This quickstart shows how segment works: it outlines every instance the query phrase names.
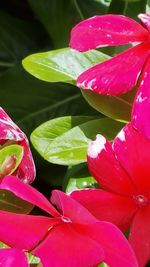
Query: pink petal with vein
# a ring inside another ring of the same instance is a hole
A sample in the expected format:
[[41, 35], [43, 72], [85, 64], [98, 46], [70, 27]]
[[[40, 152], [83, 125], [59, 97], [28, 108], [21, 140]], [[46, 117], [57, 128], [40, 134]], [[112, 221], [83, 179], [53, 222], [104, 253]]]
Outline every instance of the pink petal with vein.
[[121, 196], [121, 195], [114, 194], [100, 189], [92, 189], [86, 190], [88, 189], [84, 190], [81, 190], [75, 191], [71, 193], [71, 196], [80, 203], [86, 208], [98, 219], [104, 221], [108, 221], [118, 226], [122, 231], [126, 231], [128, 230], [134, 215], [137, 210], [137, 206], [136, 205], [131, 198]]
[[105, 262], [111, 267], [138, 267], [137, 261], [134, 253], [131, 247], [126, 239], [119, 229], [112, 224], [107, 222], [100, 222], [93, 225], [89, 225], [85, 228], [86, 227], [81, 226], [81, 230], [83, 234], [87, 234], [88, 235], [94, 240], [100, 243], [102, 246], [104, 250], [105, 256]]
[[6, 176], [2, 181], [0, 184], [0, 189], [5, 189], [10, 191], [16, 195], [17, 196], [26, 201], [27, 201], [45, 211], [51, 215], [55, 217], [59, 216], [59, 214], [58, 212], [46, 198], [38, 191], [31, 186], [27, 184], [25, 184], [14, 176]]
[[150, 96], [150, 58], [149, 58], [145, 65], [145, 68], [143, 69], [139, 84], [139, 86], [135, 99], [133, 106], [132, 115], [132, 122], [135, 128], [136, 128], [147, 137], [150, 139]]
[[72, 29], [71, 34], [70, 47], [82, 52], [102, 46], [114, 46], [136, 42], [143, 42], [149, 40], [149, 32], [138, 23], [132, 19], [121, 15], [103, 15], [101, 16], [96, 16], [83, 21], [78, 24]]
[[134, 188], [128, 176], [117, 160], [116, 161], [115, 155], [112, 149], [110, 142], [105, 139], [102, 135], [97, 135], [97, 136], [96, 140], [91, 142], [88, 149], [87, 161], [89, 170], [92, 175], [98, 182], [101, 186], [107, 190], [117, 193], [125, 195], [129, 195], [133, 194], [134, 190]]
[[62, 214], [64, 217], [68, 217], [72, 222], [76, 223], [80, 223], [84, 224], [96, 222], [98, 221], [90, 212], [81, 205], [74, 199], [70, 196], [69, 196], [62, 192], [58, 190], [53, 190], [52, 192], [51, 201], [58, 209]]
[[128, 124], [127, 126], [123, 128], [119, 134], [115, 139], [113, 144], [113, 148], [117, 159], [129, 175], [131, 181], [134, 185], [135, 189], [135, 193], [136, 195], [140, 194], [146, 195], [144, 196], [150, 197], [150, 191], [149, 193], [150, 183], [150, 163], [149, 165], [150, 159], [150, 144], [149, 140], [145, 138], [142, 134], [132, 127], [132, 124]]
[[[51, 267], [49, 266], [56, 267], [87, 267], [96, 266], [104, 260], [104, 251], [102, 247], [100, 242], [93, 240], [93, 238], [88, 236], [89, 232], [88, 231], [84, 234], [80, 229], [80, 225], [76, 224], [68, 223], [63, 223], [52, 229], [50, 233], [43, 243], [32, 252], [40, 258], [42, 262], [44, 267]], [[86, 228], [85, 225], [82, 229]], [[97, 235], [100, 233], [97, 231]], [[96, 225], [94, 224], [93, 228]]]
[[47, 217], [41, 216], [28, 215], [11, 213], [11, 212], [0, 211], [0, 240], [5, 243], [9, 246], [30, 251], [31, 250], [36, 246], [44, 239], [47, 234], [49, 230], [59, 223], [60, 223], [60, 219], [55, 219]]
[[144, 43], [146, 44], [141, 44], [131, 48], [120, 54], [112, 58], [94, 66], [84, 72], [78, 77], [77, 82], [77, 86], [83, 89], [87, 89], [91, 90], [96, 93], [106, 95], [116, 95], [125, 93], [131, 90], [135, 85], [142, 68], [150, 52], [150, 43]]
[[21, 250], [10, 248], [3, 248], [5, 249], [0, 249], [0, 266], [3, 267], [27, 267], [29, 266], [27, 260], [27, 259], [25, 255]]
[[139, 210], [134, 219], [132, 224], [130, 232], [129, 241], [131, 244], [134, 250], [137, 257], [139, 263], [139, 267], [145, 267], [146, 265], [146, 264], [150, 258], [150, 207], [149, 205], [144, 208]]

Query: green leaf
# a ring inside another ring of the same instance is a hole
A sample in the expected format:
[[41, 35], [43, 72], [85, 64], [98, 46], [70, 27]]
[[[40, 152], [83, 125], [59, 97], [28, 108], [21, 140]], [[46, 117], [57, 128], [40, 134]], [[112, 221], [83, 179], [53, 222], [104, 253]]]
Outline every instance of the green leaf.
[[[78, 52], [67, 48], [64, 49], [56, 50], [54, 51], [36, 54], [31, 55], [23, 60], [23, 65], [27, 71], [36, 77], [43, 80], [51, 82], [61, 82], [74, 83], [78, 75], [90, 67], [109, 58], [108, 56], [100, 52], [94, 50], [83, 53]], [[125, 95], [110, 97], [112, 96], [104, 96], [92, 93], [90, 90], [82, 90], [83, 95], [86, 100], [93, 108], [107, 116], [111, 118], [121, 120], [126, 122], [130, 120], [130, 115], [132, 104], [135, 94], [135, 89]]]
[[125, 122], [131, 121], [130, 120], [132, 105], [135, 95], [135, 90], [133, 90], [126, 94], [120, 95], [122, 96], [107, 96], [96, 94], [94, 93], [89, 90], [82, 90], [82, 94], [83, 96], [89, 104], [90, 105], [98, 111], [109, 117], [113, 119], [116, 119]]
[[75, 81], [79, 74], [80, 74], [84, 71], [92, 66], [109, 58], [109, 56], [95, 50], [88, 51], [83, 53], [73, 50], [69, 48], [63, 48], [65, 49], [60, 49], [48, 52], [39, 53], [31, 55], [27, 57], [23, 60], [23, 65], [26, 70], [31, 74], [37, 78], [45, 81], [52, 82], [60, 82], [75, 83]]
[[98, 186], [96, 181], [89, 173], [87, 166], [87, 164], [83, 163], [78, 165], [70, 167], [69, 167], [63, 182], [63, 191], [66, 191], [66, 193], [70, 193], [75, 190], [89, 188], [97, 188]]
[[31, 137], [31, 141], [35, 148], [41, 155], [41, 156], [46, 157], [43, 155], [45, 155], [47, 148], [50, 144], [53, 141], [58, 137], [63, 135], [65, 133], [72, 129], [74, 127], [83, 123], [91, 120], [95, 118], [94, 117], [84, 116], [76, 116], [72, 117], [70, 116], [66, 116], [68, 117], [63, 117], [54, 119], [46, 122], [41, 125], [32, 132]]
[[6, 190], [0, 190], [0, 210], [4, 210], [12, 212], [17, 213], [27, 214], [28, 213], [33, 209], [33, 205], [21, 199], [11, 192]]
[[[56, 130], [56, 134], [55, 133], [54, 126], [55, 120], [53, 120], [53, 127], [47, 127], [51, 122], [46, 122], [45, 124], [40, 126], [32, 133], [31, 140], [32, 143], [37, 150], [44, 159], [52, 163], [63, 165], [75, 165], [86, 161], [86, 153], [89, 142], [91, 139], [95, 139], [96, 134], [101, 133], [99, 134], [104, 134], [107, 138], [112, 139], [121, 128], [123, 124], [106, 118], [89, 121], [85, 123], [79, 125], [67, 131], [61, 130], [59, 132], [59, 137], [57, 127], [61, 129], [64, 122], [65, 118], [61, 118], [56, 120], [57, 125]], [[74, 120], [73, 116], [70, 120]], [[52, 141], [51, 135], [54, 139]], [[48, 140], [48, 134], [50, 138]], [[55, 134], [57, 137], [55, 138]]]
[[[15, 145], [10, 145], [5, 147], [0, 150], [0, 175], [2, 175], [3, 171], [5, 174], [5, 169], [7, 169], [7, 163], [8, 165], [8, 169], [9, 167], [9, 166], [11, 158], [15, 157], [15, 161], [13, 165], [13, 169], [12, 167], [9, 171], [9, 174], [7, 171], [7, 175], [9, 175], [11, 174], [16, 170], [20, 163], [22, 159], [23, 155], [23, 150], [22, 146], [17, 145], [13, 144]], [[8, 163], [6, 162], [9, 161]]]

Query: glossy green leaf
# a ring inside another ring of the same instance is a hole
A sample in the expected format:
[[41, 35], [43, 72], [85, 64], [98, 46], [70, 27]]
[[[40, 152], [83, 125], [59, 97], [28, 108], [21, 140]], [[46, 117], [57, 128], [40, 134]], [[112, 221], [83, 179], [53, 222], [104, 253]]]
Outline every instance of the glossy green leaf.
[[[80, 73], [92, 66], [109, 58], [108, 56], [100, 52], [94, 50], [82, 53], [66, 48], [49, 52], [34, 54], [28, 57], [23, 60], [23, 64], [26, 70], [36, 77], [43, 80], [51, 82], [61, 82], [74, 83]], [[111, 118], [126, 121], [130, 121], [130, 115], [132, 104], [134, 98], [135, 92], [134, 90], [126, 94], [119, 96], [114, 97], [106, 96], [95, 94], [87, 90], [83, 90], [83, 95], [86, 100], [93, 108], [107, 116]]]
[[68, 117], [63, 117], [54, 119], [46, 122], [41, 125], [32, 132], [31, 137], [31, 141], [37, 151], [45, 158], [45, 155], [47, 148], [50, 144], [53, 141], [58, 137], [63, 135], [65, 133], [72, 129], [74, 127], [81, 124], [91, 120], [95, 118], [94, 117], [84, 116], [76, 116], [72, 117], [70, 116], [66, 116]]
[[[15, 145], [10, 145], [5, 147], [0, 150], [0, 174], [1, 176], [2, 168], [4, 169], [5, 167], [7, 168], [7, 160], [11, 159], [11, 157], [15, 157], [15, 161], [13, 165], [15, 165], [11, 169], [7, 175], [10, 175], [11, 174], [16, 170], [20, 163], [22, 159], [23, 155], [23, 147], [18, 145], [17, 145], [13, 144]], [[8, 164], [10, 164], [9, 161]], [[4, 166], [5, 164], [6, 166]]]
[[102, 53], [95, 50], [88, 51], [83, 53], [73, 50], [69, 48], [63, 48], [65, 49], [60, 49], [48, 52], [39, 53], [31, 55], [27, 57], [23, 60], [23, 65], [26, 70], [31, 74], [37, 78], [45, 81], [52, 82], [60, 82], [75, 83], [77, 76], [85, 70], [94, 65], [109, 58], [108, 56]]
[[135, 90], [133, 90], [130, 92], [126, 94], [119, 96], [107, 96], [96, 94], [92, 92], [89, 90], [82, 90], [83, 97], [84, 97], [89, 104], [90, 105], [98, 111], [111, 118], [126, 122], [130, 121], [130, 120], [132, 105], [134, 98], [135, 94]]
[[91, 176], [88, 170], [87, 165], [88, 164], [83, 163], [78, 165], [69, 167], [63, 182], [63, 190], [67, 192], [65, 193], [70, 193], [75, 190], [89, 188], [97, 188], [98, 186], [96, 180], [92, 177]]
[[[91, 139], [95, 139], [96, 134], [100, 133], [106, 136], [107, 138], [112, 139], [121, 128], [123, 124], [119, 122], [104, 118], [105, 119], [100, 119], [89, 121], [72, 128], [73, 129], [58, 132], [57, 127], [61, 128], [64, 123], [65, 118], [60, 119], [57, 124], [56, 130], [56, 134], [54, 129], [53, 127], [49, 128], [49, 140], [48, 137], [48, 127], [45, 126], [51, 122], [46, 122], [43, 129], [42, 125], [37, 128], [32, 134], [31, 139], [32, 143], [39, 153], [48, 161], [52, 163], [63, 165], [75, 165], [86, 161], [86, 153], [89, 142]], [[51, 137], [51, 136], [53, 137], [53, 142]], [[52, 121], [55, 123], [55, 120]], [[59, 137], [58, 135], [59, 132]]]

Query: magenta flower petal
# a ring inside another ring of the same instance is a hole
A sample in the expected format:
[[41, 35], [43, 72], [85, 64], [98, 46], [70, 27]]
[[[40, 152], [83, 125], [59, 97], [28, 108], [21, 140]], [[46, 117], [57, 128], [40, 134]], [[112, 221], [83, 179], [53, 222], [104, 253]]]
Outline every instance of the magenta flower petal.
[[7, 140], [16, 141], [20, 141], [24, 139], [24, 134], [18, 127], [11, 119], [4, 110], [0, 107], [0, 143], [2, 143], [4, 139], [6, 142]]
[[150, 194], [149, 190], [150, 186], [150, 164], [149, 166], [150, 158], [150, 144], [149, 140], [145, 138], [145, 137], [132, 127], [132, 124], [129, 124], [125, 127], [124, 127], [115, 139], [113, 144], [113, 148], [116, 156], [121, 165], [122, 165], [128, 174], [132, 183], [134, 184], [136, 195], [140, 194], [141, 195], [142, 193], [148, 197]]
[[27, 267], [29, 266], [27, 260], [27, 259], [25, 255], [21, 250], [10, 248], [3, 248], [5, 249], [0, 249], [0, 266], [3, 267]]
[[80, 203], [86, 208], [98, 219], [104, 221], [108, 221], [116, 225], [123, 231], [124, 231], [128, 230], [132, 220], [133, 216], [137, 210], [137, 207], [135, 203], [133, 203], [132, 199], [126, 197], [102, 190], [98, 189], [91, 189], [87, 190], [81, 190], [75, 191], [71, 193], [71, 196]]
[[83, 21], [78, 24], [72, 29], [71, 34], [70, 47], [82, 52], [102, 46], [114, 46], [131, 43], [136, 42], [141, 42], [148, 41], [149, 37], [149, 32], [138, 23], [130, 18], [120, 15], [111, 15], [107, 14], [109, 15], [96, 16]]
[[51, 201], [58, 209], [63, 216], [71, 219], [71, 221], [75, 223], [79, 223], [82, 221], [83, 224], [92, 223], [99, 221], [90, 213], [89, 213], [87, 209], [86, 209], [75, 200], [73, 198], [69, 197], [64, 193], [58, 190], [53, 190], [52, 192]]
[[116, 160], [114, 152], [113, 152], [111, 144], [102, 136], [98, 134], [96, 140], [91, 142], [88, 149], [87, 161], [89, 170], [92, 175], [98, 182], [101, 186], [110, 191], [118, 193], [125, 195], [130, 195], [134, 192], [134, 188], [128, 176], [117, 160]]
[[150, 87], [149, 89], [150, 81], [150, 58], [149, 58], [145, 65], [145, 67], [143, 70], [140, 80], [138, 89], [133, 106], [132, 115], [132, 122], [135, 128], [136, 128], [141, 132], [147, 137], [150, 139], [150, 96]]
[[2, 181], [0, 184], [0, 189], [5, 189], [10, 191], [16, 195], [17, 196], [26, 201], [27, 201], [45, 211], [51, 215], [54, 216], [58, 216], [59, 214], [58, 212], [46, 198], [39, 192], [31, 186], [27, 184], [25, 184], [14, 176], [6, 176]]
[[24, 155], [22, 160], [19, 166], [15, 172], [15, 175], [19, 178], [23, 180], [28, 183], [31, 183], [34, 179], [36, 174], [35, 167], [32, 156], [29, 146], [28, 140], [26, 136], [19, 128], [11, 119], [4, 110], [0, 107], [0, 145], [7, 144], [7, 142], [16, 143], [24, 148]]
[[150, 52], [150, 43], [144, 43], [146, 44], [141, 44], [131, 48], [122, 53], [102, 63], [96, 65], [90, 68], [79, 76], [77, 80], [77, 86], [83, 89], [87, 89], [91, 90], [96, 93], [101, 94], [116, 95], [130, 91], [136, 83], [139, 74], [141, 70], [146, 59], [147, 59]]
[[25, 183], [29, 183], [33, 182], [34, 178], [35, 178], [36, 172], [34, 163], [30, 149], [29, 144], [29, 143], [26, 137], [25, 138], [23, 141], [19, 141], [18, 144], [24, 148], [24, 152], [22, 160], [19, 166], [15, 172], [13, 174], [17, 177], [24, 181]]
[[89, 235], [92, 238], [101, 243], [104, 248], [105, 256], [105, 262], [111, 267], [138, 267], [138, 264], [134, 253], [131, 247], [126, 239], [122, 233], [113, 224], [105, 222], [101, 222], [94, 225], [88, 225], [86, 228], [82, 226], [82, 233]]
[[129, 240], [134, 250], [139, 263], [139, 267], [144, 267], [150, 258], [150, 207], [148, 204], [148, 206], [144, 208], [139, 210], [139, 211], [135, 217], [132, 224], [130, 233]]
[[[77, 224], [68, 223], [64, 223], [54, 228], [53, 228], [49, 235], [42, 244], [33, 251], [34, 254], [40, 258], [42, 262], [44, 267], [51, 267], [49, 266], [55, 267], [59, 266], [60, 267], [87, 267], [96, 266], [100, 263], [105, 259], [104, 255], [104, 251], [102, 247], [100, 242], [93, 240], [93, 238], [88, 236], [89, 230], [84, 234], [80, 229], [84, 230], [85, 226], [83, 228]], [[97, 231], [97, 235], [100, 233]], [[94, 224], [93, 228], [96, 225]]]
[[31, 250], [39, 244], [45, 237], [50, 229], [54, 226], [60, 222], [60, 219], [55, 219], [43, 216], [38, 216], [19, 214], [12, 213], [10, 212], [0, 211], [0, 240], [8, 245], [8, 246], [26, 250], [30, 251]]

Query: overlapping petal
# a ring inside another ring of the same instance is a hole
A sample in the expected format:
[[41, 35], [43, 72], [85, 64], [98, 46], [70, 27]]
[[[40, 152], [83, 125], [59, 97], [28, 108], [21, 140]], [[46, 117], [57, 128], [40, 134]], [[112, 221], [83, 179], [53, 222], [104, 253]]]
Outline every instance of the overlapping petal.
[[11, 213], [11, 212], [0, 211], [0, 240], [5, 243], [9, 246], [30, 251], [31, 250], [39, 244], [45, 237], [50, 229], [60, 222], [60, 219], [56, 219], [43, 216], [40, 216], [28, 215]]
[[93, 239], [98, 242], [101, 242], [102, 247], [106, 248], [105, 249], [105, 262], [111, 267], [138, 267], [138, 264], [134, 253], [131, 247], [126, 239], [118, 229], [118, 228], [108, 222], [99, 222], [101, 223], [97, 223], [94, 225], [89, 225], [85, 228], [86, 227], [81, 226], [81, 230], [83, 234], [87, 234]]
[[121, 194], [125, 195], [129, 195], [133, 194], [134, 190], [134, 188], [131, 181], [125, 171], [117, 160], [116, 161], [115, 155], [112, 149], [110, 142], [106, 140], [103, 136], [99, 135], [98, 134], [96, 140], [91, 142], [88, 149], [87, 161], [89, 170], [92, 175], [99, 183], [102, 187], [109, 191], [110, 191], [114, 192], [118, 194], [118, 192]]
[[150, 58], [146, 61], [145, 68], [143, 69], [139, 83], [138, 91], [137, 92], [133, 106], [132, 115], [132, 123], [134, 126], [136, 128], [147, 137], [150, 139]]
[[150, 197], [149, 189], [150, 187], [150, 164], [149, 166], [150, 158], [150, 144], [149, 140], [145, 138], [145, 136], [135, 129], [133, 128], [132, 124], [128, 124], [127, 126], [123, 128], [119, 134], [115, 139], [113, 145], [113, 149], [117, 158], [121, 165], [126, 171], [128, 175], [132, 181], [134, 185], [136, 195], [141, 194], [139, 195], [144, 194], [145, 196]]
[[70, 47], [82, 52], [102, 46], [114, 46], [136, 42], [143, 42], [149, 40], [149, 34], [147, 30], [134, 20], [130, 18], [120, 15], [111, 15], [110, 14], [106, 15], [96, 16], [83, 21], [78, 24], [72, 29], [71, 34]]
[[123, 231], [124, 231], [128, 230], [131, 223], [132, 219], [138, 208], [131, 198], [126, 197], [99, 189], [87, 189], [85, 190], [81, 190], [75, 191], [71, 193], [71, 196], [80, 203], [91, 212], [94, 216], [100, 220], [104, 221], [108, 221], [116, 225]]
[[144, 267], [150, 258], [150, 207], [149, 205], [144, 208], [139, 210], [134, 219], [132, 224], [130, 233], [129, 240], [135, 252], [139, 263], [139, 267]]
[[59, 213], [47, 199], [38, 191], [31, 186], [27, 184], [25, 184], [14, 176], [6, 176], [2, 181], [0, 184], [0, 189], [5, 189], [10, 191], [16, 195], [17, 196], [26, 201], [31, 203], [31, 204], [35, 205], [46, 212], [55, 217], [59, 216]]
[[71, 221], [75, 223], [81, 223], [82, 221], [82, 224], [93, 223], [98, 221], [91, 213], [76, 201], [73, 198], [69, 197], [64, 193], [58, 190], [53, 190], [52, 192], [51, 201], [60, 211], [61, 214], [65, 217], [70, 218]]
[[[87, 267], [96, 266], [104, 260], [104, 251], [101, 245], [101, 241], [97, 242], [87, 235], [89, 233], [83, 234], [80, 230], [80, 225], [74, 225], [71, 223], [64, 223], [52, 229], [50, 233], [43, 243], [32, 252], [40, 258], [42, 262], [44, 267], [51, 267], [49, 266], [55, 267], [59, 266], [60, 267]], [[99, 233], [97, 230], [97, 236]], [[122, 265], [117, 267], [123, 267]], [[84, 226], [83, 229], [87, 227]]]
[[116, 95], [128, 92], [135, 86], [137, 80], [143, 66], [150, 53], [150, 43], [145, 43], [138, 45], [129, 49], [122, 53], [112, 58], [94, 66], [90, 68], [84, 72], [78, 77], [77, 82], [77, 86], [83, 89], [87, 89], [91, 90], [96, 93], [100, 94], [109, 95]]
[[0, 266], [3, 267], [27, 267], [29, 266], [27, 260], [26, 256], [25, 255], [21, 250], [10, 248], [3, 248], [5, 249], [0, 249]]

